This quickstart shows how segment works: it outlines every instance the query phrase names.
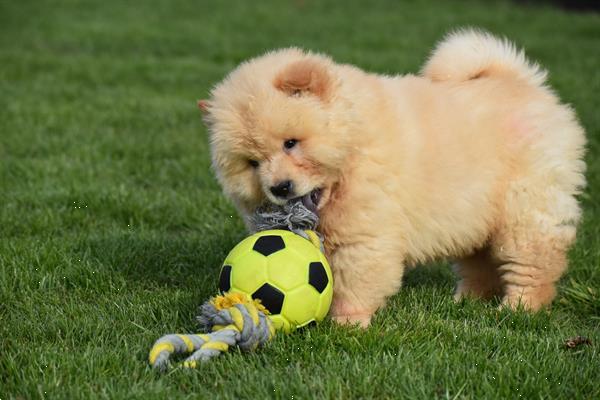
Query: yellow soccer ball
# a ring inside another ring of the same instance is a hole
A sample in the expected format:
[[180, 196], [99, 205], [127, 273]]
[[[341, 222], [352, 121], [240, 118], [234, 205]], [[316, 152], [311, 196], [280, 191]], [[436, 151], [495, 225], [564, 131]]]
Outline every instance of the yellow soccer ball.
[[325, 257], [317, 246], [308, 240], [292, 232], [283, 230], [269, 230], [256, 233], [240, 242], [227, 256], [222, 267], [219, 280], [219, 287], [222, 293], [229, 292], [243, 293], [255, 299], [260, 299], [262, 304], [269, 310], [271, 319], [276, 327], [286, 332], [324, 319], [330, 308], [333, 292], [333, 280], [330, 267]]

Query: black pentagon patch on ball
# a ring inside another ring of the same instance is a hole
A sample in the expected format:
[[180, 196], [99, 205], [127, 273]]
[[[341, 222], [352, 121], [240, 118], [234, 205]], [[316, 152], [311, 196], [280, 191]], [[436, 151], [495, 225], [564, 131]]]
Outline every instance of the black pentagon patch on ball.
[[231, 286], [231, 275], [232, 267], [229, 265], [224, 265], [221, 270], [219, 280], [219, 290], [223, 293], [224, 293], [230, 290]]
[[325, 268], [321, 262], [312, 262], [309, 266], [309, 284], [313, 286], [321, 294], [327, 286], [329, 282]]
[[275, 235], [268, 235], [258, 238], [253, 247], [253, 251], [254, 250], [262, 254], [262, 255], [267, 256], [285, 248], [285, 244], [282, 237]]
[[284, 299], [284, 294], [278, 289], [274, 287], [267, 283], [266, 283], [257, 290], [252, 294], [252, 299], [260, 299], [262, 305], [264, 305], [271, 314], [279, 314], [282, 308]]

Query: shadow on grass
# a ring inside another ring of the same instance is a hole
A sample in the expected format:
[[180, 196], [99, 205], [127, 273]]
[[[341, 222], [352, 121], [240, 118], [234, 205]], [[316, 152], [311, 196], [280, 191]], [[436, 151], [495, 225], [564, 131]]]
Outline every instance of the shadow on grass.
[[403, 280], [403, 287], [414, 288], [423, 286], [428, 287], [441, 287], [454, 286], [456, 282], [456, 278], [449, 265], [445, 263], [441, 264], [430, 264], [417, 266], [417, 267], [406, 271]]

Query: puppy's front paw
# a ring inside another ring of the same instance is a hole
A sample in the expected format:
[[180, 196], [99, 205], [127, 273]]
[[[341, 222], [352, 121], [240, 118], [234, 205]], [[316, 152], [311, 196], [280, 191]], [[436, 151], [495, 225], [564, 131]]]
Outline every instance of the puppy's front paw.
[[353, 314], [351, 315], [342, 315], [332, 316], [332, 319], [336, 322], [343, 325], [357, 325], [363, 328], [367, 328], [370, 324], [371, 319], [372, 315], [370, 314]]
[[365, 328], [369, 326], [374, 311], [370, 311], [367, 309], [338, 298], [339, 299], [334, 299], [330, 313], [333, 320], [342, 325], [353, 325], [358, 324], [360, 327]]

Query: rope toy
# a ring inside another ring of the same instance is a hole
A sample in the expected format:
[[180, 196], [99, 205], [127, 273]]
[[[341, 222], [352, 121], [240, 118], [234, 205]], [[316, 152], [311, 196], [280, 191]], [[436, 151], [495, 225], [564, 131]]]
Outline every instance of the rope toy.
[[[169, 367], [171, 355], [190, 354], [182, 363], [183, 368], [196, 368], [199, 362], [205, 362], [227, 351], [234, 345], [243, 351], [252, 351], [263, 346], [275, 336], [276, 329], [269, 316], [269, 312], [258, 299], [253, 299], [243, 293], [227, 293], [211, 298], [200, 307], [197, 319], [203, 333], [193, 334], [168, 334], [157, 340], [152, 347], [149, 354], [149, 363], [155, 370], [164, 371]], [[282, 206], [266, 206], [259, 208], [250, 220], [255, 232], [272, 229], [287, 229], [311, 241], [314, 245], [323, 250], [322, 238], [314, 230], [318, 224], [318, 215], [303, 205], [301, 201], [291, 202]]]
[[200, 334], [172, 334], [166, 335], [157, 340], [150, 351], [149, 362], [153, 367], [162, 371], [166, 370], [169, 365], [169, 359], [172, 354], [187, 354], [192, 353], [183, 363], [184, 368], [195, 368], [198, 361], [206, 361], [227, 351], [230, 346], [238, 346], [241, 350], [250, 351], [262, 346], [276, 334], [273, 324], [267, 316], [269, 312], [261, 305], [260, 301], [248, 299], [245, 295], [238, 293], [229, 293], [222, 296], [217, 296], [204, 303], [200, 308], [200, 314], [197, 318], [204, 330], [212, 333]]

